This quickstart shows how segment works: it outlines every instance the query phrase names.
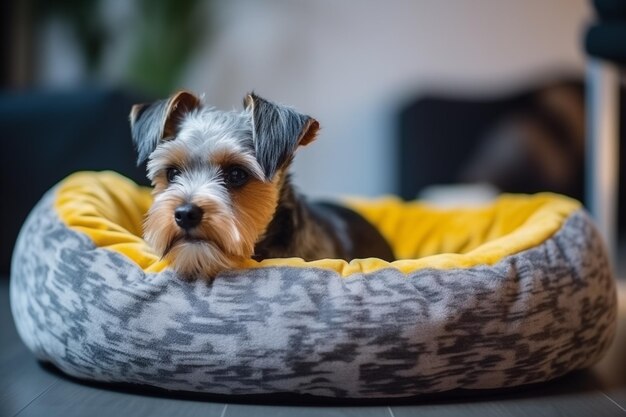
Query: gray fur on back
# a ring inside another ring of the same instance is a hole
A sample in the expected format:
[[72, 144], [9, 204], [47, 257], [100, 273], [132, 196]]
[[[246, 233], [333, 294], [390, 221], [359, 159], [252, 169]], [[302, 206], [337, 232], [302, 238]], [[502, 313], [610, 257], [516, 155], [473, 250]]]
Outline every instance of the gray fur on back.
[[159, 274], [147, 274], [123, 255], [95, 247], [86, 235], [67, 229], [53, 210], [54, 189], [36, 206], [23, 227], [14, 252], [11, 281], [11, 307], [20, 336], [38, 359], [51, 362], [68, 374], [90, 380], [146, 384], [167, 389], [226, 394], [253, 394], [287, 392], [339, 397], [398, 397], [463, 388], [467, 389], [508, 387], [549, 380], [595, 363], [611, 344], [616, 324], [616, 294], [605, 250], [587, 215], [582, 211], [574, 213], [556, 234], [538, 246], [505, 259], [495, 265], [451, 270], [419, 270], [407, 275], [393, 269], [343, 278], [329, 270], [280, 267], [223, 273], [211, 284], [178, 280], [169, 269]]

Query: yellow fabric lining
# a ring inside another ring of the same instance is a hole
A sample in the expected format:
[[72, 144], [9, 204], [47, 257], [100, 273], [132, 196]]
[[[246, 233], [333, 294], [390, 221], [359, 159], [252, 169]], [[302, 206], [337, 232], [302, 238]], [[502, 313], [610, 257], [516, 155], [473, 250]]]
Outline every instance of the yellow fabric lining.
[[[310, 262], [297, 258], [268, 259], [261, 262], [249, 260], [241, 267], [248, 268], [282, 266], [323, 268], [338, 271], [343, 277], [360, 272], [370, 273], [385, 268], [394, 267], [406, 274], [422, 268], [446, 269], [470, 267], [480, 265], [493, 265], [505, 257], [539, 245], [559, 230], [569, 215], [580, 208], [580, 202], [555, 194], [544, 193], [531, 196], [519, 195], [505, 195], [485, 207], [445, 210], [417, 202], [406, 203], [392, 197], [375, 201], [353, 200], [346, 203], [375, 225], [390, 242], [399, 261], [390, 263], [374, 258], [353, 260], [349, 262], [335, 259], [326, 259]], [[143, 218], [152, 201], [151, 191], [113, 172], [79, 172], [61, 182], [56, 194], [55, 207], [60, 219], [70, 228], [84, 233], [91, 238], [96, 246], [119, 252], [134, 261], [147, 272], [160, 272], [169, 265], [152, 252], [141, 236]]]

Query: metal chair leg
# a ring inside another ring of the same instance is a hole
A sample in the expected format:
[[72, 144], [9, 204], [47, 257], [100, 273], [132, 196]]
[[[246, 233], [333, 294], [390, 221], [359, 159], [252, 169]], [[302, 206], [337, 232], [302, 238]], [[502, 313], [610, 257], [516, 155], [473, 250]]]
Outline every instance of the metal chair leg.
[[587, 69], [586, 121], [587, 129], [587, 155], [586, 184], [587, 206], [598, 225], [600, 231], [604, 237], [612, 259], [615, 260], [617, 244], [617, 218], [619, 150], [618, 130], [619, 124], [618, 116], [619, 104], [619, 74], [617, 68], [609, 63], [594, 59], [589, 59]]

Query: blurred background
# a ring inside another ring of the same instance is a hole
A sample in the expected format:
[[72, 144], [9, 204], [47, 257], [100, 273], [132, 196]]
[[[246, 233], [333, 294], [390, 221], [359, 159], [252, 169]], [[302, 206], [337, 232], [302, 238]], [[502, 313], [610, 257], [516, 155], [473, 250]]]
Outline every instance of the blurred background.
[[584, 121], [584, 71], [586, 58], [582, 46], [583, 31], [593, 18], [592, 4], [586, 0], [455, 0], [331, 1], [241, 0], [221, 1], [179, 0], [22, 0], [2, 3], [2, 97], [0, 101], [2, 144], [0, 187], [3, 197], [1, 218], [11, 218], [2, 231], [2, 269], [8, 267], [8, 255], [23, 217], [46, 189], [70, 172], [80, 169], [115, 169], [143, 182], [143, 169], [136, 169], [126, 119], [132, 103], [163, 97], [181, 87], [205, 94], [205, 101], [222, 109], [239, 108], [244, 94], [252, 90], [269, 99], [291, 105], [319, 120], [322, 128], [318, 141], [298, 153], [293, 169], [295, 182], [302, 191], [317, 198], [347, 195], [377, 196], [392, 193], [407, 198], [438, 195], [433, 185], [482, 184], [469, 192], [470, 197], [502, 191], [517, 192], [557, 191], [583, 199]]

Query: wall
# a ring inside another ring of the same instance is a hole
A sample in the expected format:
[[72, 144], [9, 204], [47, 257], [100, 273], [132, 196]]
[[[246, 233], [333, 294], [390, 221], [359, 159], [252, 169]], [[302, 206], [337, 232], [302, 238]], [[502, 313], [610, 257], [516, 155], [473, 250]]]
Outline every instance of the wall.
[[[233, 0], [214, 3], [217, 25], [185, 73], [181, 86], [205, 92], [208, 102], [223, 108], [239, 107], [244, 93], [253, 89], [262, 96], [292, 105], [318, 119], [323, 128], [318, 141], [300, 152], [294, 166], [296, 183], [309, 194], [333, 196], [343, 194], [377, 195], [394, 191], [395, 170], [394, 114], [406, 99], [426, 89], [489, 93], [512, 89], [552, 71], [582, 72], [584, 60], [580, 46], [582, 30], [592, 14], [587, 0], [395, 0], [391, 1], [283, 0]], [[46, 68], [53, 73], [48, 79], [76, 79], [68, 65], [72, 60], [71, 53], [62, 54], [49, 45], [42, 79], [46, 80]], [[111, 16], [124, 15], [125, 1], [108, 2]], [[63, 31], [57, 30], [51, 34], [63, 39]]]
[[378, 1], [340, 2], [329, 0], [288, 2], [279, 0], [262, 2], [241, 0], [230, 2], [219, 14], [219, 26], [215, 36], [189, 70], [186, 82], [189, 87], [206, 92], [207, 101], [226, 108], [239, 105], [244, 92], [252, 89], [269, 98], [293, 105], [318, 119], [323, 128], [317, 142], [300, 150], [294, 166], [296, 183], [309, 193], [317, 195], [357, 194], [376, 195], [394, 191], [395, 157], [393, 122], [394, 113], [406, 98], [427, 88], [490, 92], [513, 88], [547, 72], [558, 70], [582, 72], [584, 59], [580, 47], [581, 32], [592, 15], [587, 0], [526, 0]]

